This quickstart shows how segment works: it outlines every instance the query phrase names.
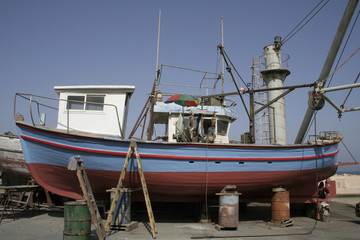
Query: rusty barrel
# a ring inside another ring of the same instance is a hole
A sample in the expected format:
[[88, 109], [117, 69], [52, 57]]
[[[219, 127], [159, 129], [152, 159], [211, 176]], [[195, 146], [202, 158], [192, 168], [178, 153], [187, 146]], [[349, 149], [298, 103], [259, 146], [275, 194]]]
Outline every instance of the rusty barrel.
[[280, 188], [273, 188], [273, 194], [271, 202], [272, 216], [272, 222], [281, 222], [286, 221], [290, 219], [290, 204], [289, 191], [283, 188], [279, 187]]
[[219, 199], [219, 224], [221, 228], [236, 228], [238, 227], [239, 217], [239, 195], [242, 195], [236, 191], [236, 185], [226, 185], [221, 191], [220, 193], [216, 193], [216, 195], [220, 196]]
[[219, 205], [219, 225], [220, 225], [225, 228], [236, 228], [238, 227], [239, 217], [239, 195], [236, 194], [226, 193], [224, 195], [220, 196]]
[[70, 240], [91, 240], [91, 218], [88, 207], [85, 201], [71, 201], [64, 203], [64, 226], [63, 239]]

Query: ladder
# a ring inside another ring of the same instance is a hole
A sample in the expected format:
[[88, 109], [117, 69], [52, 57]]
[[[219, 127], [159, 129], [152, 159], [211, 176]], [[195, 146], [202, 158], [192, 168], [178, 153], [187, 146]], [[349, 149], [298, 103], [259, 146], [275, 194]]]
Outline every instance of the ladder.
[[69, 164], [68, 169], [70, 170], [74, 170], [76, 169], [77, 176], [83, 193], [83, 196], [88, 206], [93, 222], [95, 226], [97, 235], [100, 240], [102, 240], [106, 239], [106, 234], [104, 226], [100, 215], [98, 209], [92, 190], [85, 170], [81, 156], [74, 156], [69, 159]]
[[134, 150], [137, 162], [139, 175], [141, 180], [142, 188], [144, 196], [148, 214], [152, 235], [155, 240], [157, 231], [154, 218], [148, 191], [143, 171], [137, 144], [133, 141], [131, 141], [124, 163], [117, 186], [114, 190], [115, 192], [113, 200], [110, 208], [105, 226], [105, 231], [110, 231], [111, 225], [113, 219], [116, 206], [121, 190], [129, 162], [129, 161], [133, 154]]
[[[256, 114], [255, 118], [256, 130], [256, 139], [257, 143], [264, 144], [269, 144], [269, 117], [268, 108], [267, 108]], [[252, 70], [253, 82], [253, 89], [263, 89], [265, 86], [261, 73], [262, 59], [263, 56], [259, 57], [254, 57], [253, 60]], [[268, 102], [268, 97], [267, 92], [256, 92], [254, 98], [255, 96], [255, 110], [257, 110]]]

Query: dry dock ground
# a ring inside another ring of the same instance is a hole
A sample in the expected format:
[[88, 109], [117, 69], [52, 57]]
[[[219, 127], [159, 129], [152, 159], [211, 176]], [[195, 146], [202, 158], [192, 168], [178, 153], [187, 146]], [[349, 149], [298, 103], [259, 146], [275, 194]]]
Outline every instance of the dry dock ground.
[[[166, 204], [153, 206], [158, 233], [156, 239], [273, 239], [317, 239], [335, 240], [342, 239], [360, 239], [360, 217], [356, 217], [354, 208], [356, 202], [360, 202], [360, 197], [354, 198], [335, 198], [331, 204], [331, 217], [330, 222], [320, 222], [302, 215], [302, 209], [298, 207], [293, 207], [291, 211], [291, 217], [294, 221], [294, 225], [286, 228], [270, 227], [265, 223], [271, 221], [271, 209], [269, 204], [259, 204], [253, 203], [248, 206], [246, 212], [241, 212], [239, 216], [239, 226], [237, 230], [219, 231], [215, 229], [217, 211], [216, 207], [209, 208], [213, 222], [202, 224], [198, 221], [198, 206], [186, 204]], [[4, 240], [17, 239], [63, 239], [64, 219], [63, 211], [33, 210], [26, 210], [28, 211], [16, 212], [15, 222], [11, 214], [6, 216], [2, 221], [0, 228], [0, 239]], [[147, 214], [144, 207], [135, 207], [132, 213], [132, 221], [139, 221], [138, 228], [130, 232], [122, 231], [115, 232], [108, 236], [108, 239], [153, 239], [147, 227]], [[96, 232], [92, 225], [91, 239], [97, 239]]]

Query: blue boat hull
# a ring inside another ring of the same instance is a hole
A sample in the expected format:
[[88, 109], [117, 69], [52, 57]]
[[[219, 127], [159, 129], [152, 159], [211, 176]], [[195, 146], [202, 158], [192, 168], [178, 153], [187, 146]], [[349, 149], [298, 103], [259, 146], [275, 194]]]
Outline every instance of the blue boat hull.
[[[271, 195], [271, 188], [279, 186], [287, 187], [290, 191], [292, 202], [311, 202], [316, 189], [316, 181], [325, 179], [335, 174], [337, 167], [337, 156], [339, 148], [337, 143], [327, 144], [317, 146], [311, 145], [296, 145], [274, 146], [232, 144], [166, 143], [137, 141], [137, 143], [147, 184], [152, 201], [203, 201], [207, 198], [215, 198], [215, 193], [220, 191], [226, 185], [236, 185], [238, 191], [242, 193], [241, 200], [268, 199]], [[82, 134], [70, 134], [56, 130], [33, 126], [22, 122], [17, 122], [18, 130], [25, 159], [35, 180], [47, 190], [60, 195], [76, 199], [82, 199], [81, 190], [78, 184], [75, 172], [67, 170], [68, 161], [70, 157], [77, 155], [82, 156], [93, 190], [94, 194], [105, 194], [106, 190], [116, 186], [130, 143], [127, 141]], [[140, 183], [137, 172], [136, 159], [131, 159], [124, 185], [131, 187], [139, 187]]]

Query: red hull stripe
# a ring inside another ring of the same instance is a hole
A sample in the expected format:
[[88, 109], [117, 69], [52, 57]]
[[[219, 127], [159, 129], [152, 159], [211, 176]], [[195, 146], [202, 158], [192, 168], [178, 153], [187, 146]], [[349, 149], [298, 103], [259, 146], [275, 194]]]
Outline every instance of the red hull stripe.
[[352, 165], [356, 165], [360, 163], [358, 162], [351, 162], [353, 163], [349, 162], [351, 163], [340, 163], [335, 165], [337, 166], [341, 166]]
[[[153, 154], [140, 154], [140, 157], [145, 158], [165, 159], [186, 160], [212, 160], [217, 161], [215, 160], [244, 161], [279, 161], [302, 160], [309, 160], [317, 158], [322, 158], [338, 154], [339, 148], [336, 152], [328, 154], [314, 156], [298, 157], [276, 158], [237, 158], [215, 157], [206, 157], [184, 156], [165, 155]], [[24, 139], [56, 147], [73, 150], [92, 153], [109, 155], [126, 156], [128, 152], [122, 152], [103, 150], [94, 149], [78, 147], [61, 144], [43, 140], [23, 135], [19, 136]], [[132, 155], [135, 156], [135, 154]]]
[[[63, 136], [69, 138], [84, 139], [95, 140], [99, 139], [99, 138], [91, 136], [87, 136], [79, 135], [68, 133], [67, 134], [58, 132], [54, 132], [50, 130], [38, 128], [36, 127], [23, 124], [22, 124], [18, 122], [15, 124], [22, 128], [26, 128], [31, 130], [59, 136]], [[179, 144], [173, 143], [172, 146], [181, 146], [194, 147], [215, 148], [231, 148], [236, 149], [240, 148], [249, 149], [270, 149], [273, 147], [265, 146], [267, 147], [257, 146], [252, 146], [248, 145], [244, 146], [238, 146], [218, 145], [214, 144], [206, 145], [197, 145], [189, 143], [190, 144], [183, 144], [185, 143]], [[289, 148], [293, 149], [302, 148], [300, 149], [307, 148], [314, 148], [317, 146], [311, 145], [307, 146], [301, 145], [294, 145], [292, 146], [282, 146], [282, 148]], [[153, 142], [149, 142], [146, 144], [153, 145], [158, 145], [162, 143], [159, 143]], [[103, 138], [101, 138], [101, 141], [112, 141], [114, 140]], [[326, 144], [329, 146], [334, 145], [337, 143], [333, 143], [331, 144]]]

